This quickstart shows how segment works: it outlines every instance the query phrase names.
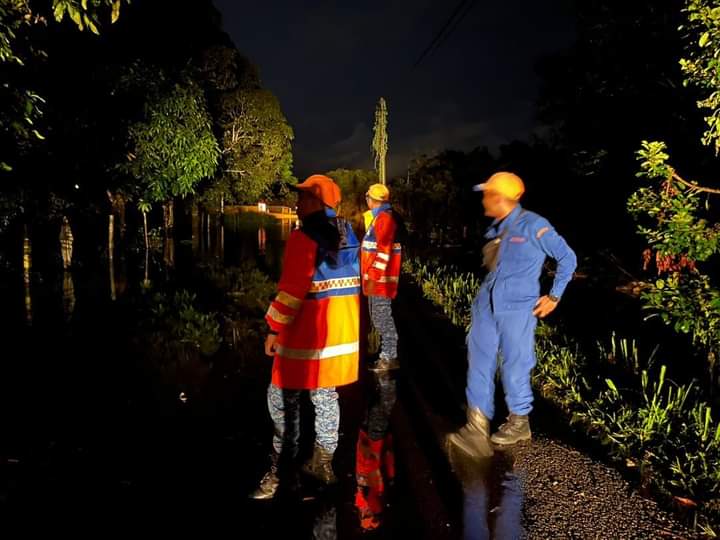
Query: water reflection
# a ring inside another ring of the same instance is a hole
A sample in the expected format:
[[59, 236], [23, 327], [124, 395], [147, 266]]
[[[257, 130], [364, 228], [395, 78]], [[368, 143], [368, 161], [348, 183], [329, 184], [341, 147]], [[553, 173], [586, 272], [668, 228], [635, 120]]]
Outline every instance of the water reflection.
[[24, 287], [25, 309], [25, 319], [28, 324], [32, 324], [32, 311], [31, 280], [32, 257], [31, 254], [31, 242], [28, 234], [27, 227], [25, 227], [23, 245], [23, 271]]
[[333, 497], [326, 496], [320, 500], [316, 510], [315, 519], [313, 524], [312, 535], [313, 540], [334, 540], [338, 538], [338, 528], [337, 524], [338, 520], [337, 504]]
[[75, 307], [76, 300], [75, 295], [75, 288], [71, 272], [65, 271], [63, 278], [63, 311], [66, 323], [71, 320]]
[[63, 263], [63, 267], [65, 270], [69, 269], [72, 264], [73, 245], [74, 237], [67, 216], [63, 216], [63, 220], [61, 225], [59, 238]]
[[356, 459], [356, 475], [357, 487], [355, 503], [363, 530], [374, 530], [381, 525], [383, 511], [385, 507], [387, 488], [393, 482], [395, 475], [395, 466], [392, 436], [389, 428], [391, 414], [397, 398], [396, 381], [391, 373], [374, 373], [368, 385], [367, 408], [364, 420], [359, 431]]
[[164, 244], [163, 259], [166, 268], [174, 268], [175, 264], [175, 244], [174, 237], [169, 234], [165, 236]]
[[473, 458], [454, 448], [449, 448], [450, 463], [462, 485], [464, 502], [463, 507], [463, 536], [464, 540], [511, 539], [521, 538], [525, 536], [521, 521], [523, 494], [520, 480], [512, 471], [512, 457], [510, 453], [498, 452], [491, 458]]
[[266, 232], [264, 227], [260, 226], [258, 229], [258, 250], [260, 254], [264, 254], [266, 250]]

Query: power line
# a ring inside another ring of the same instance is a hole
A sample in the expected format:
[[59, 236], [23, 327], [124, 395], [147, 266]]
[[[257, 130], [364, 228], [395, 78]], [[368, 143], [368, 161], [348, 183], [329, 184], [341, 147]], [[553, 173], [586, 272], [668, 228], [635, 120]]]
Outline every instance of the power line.
[[474, 6], [476, 2], [474, 0], [470, 0], [462, 14], [456, 19], [454, 23], [440, 40], [429, 54], [430, 57], [445, 43], [467, 16]]
[[424, 59], [435, 47], [438, 42], [442, 39], [445, 32], [453, 23], [463, 9], [469, 3], [473, 4], [473, 0], [460, 0], [460, 1], [449, 18], [427, 47], [423, 51], [414, 64], [413, 69], [417, 67]]

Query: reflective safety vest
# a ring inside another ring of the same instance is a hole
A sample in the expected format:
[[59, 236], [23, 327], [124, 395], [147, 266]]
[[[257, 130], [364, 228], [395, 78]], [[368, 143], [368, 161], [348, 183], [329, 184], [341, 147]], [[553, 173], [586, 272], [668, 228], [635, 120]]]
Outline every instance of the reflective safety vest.
[[363, 292], [369, 296], [380, 296], [394, 298], [397, 294], [398, 285], [401, 271], [402, 245], [395, 240], [398, 227], [389, 205], [381, 207], [380, 211], [370, 225], [362, 242], [361, 267], [363, 279]]
[[349, 223], [341, 221], [346, 230], [346, 240], [338, 253], [327, 253], [307, 234], [299, 230], [293, 231], [286, 244], [282, 275], [278, 287], [278, 293], [267, 312], [266, 320], [273, 331], [278, 333], [272, 375], [272, 384], [285, 389], [314, 389], [341, 386], [355, 382], [358, 378], [359, 354], [359, 299], [361, 288], [358, 255], [359, 244]]

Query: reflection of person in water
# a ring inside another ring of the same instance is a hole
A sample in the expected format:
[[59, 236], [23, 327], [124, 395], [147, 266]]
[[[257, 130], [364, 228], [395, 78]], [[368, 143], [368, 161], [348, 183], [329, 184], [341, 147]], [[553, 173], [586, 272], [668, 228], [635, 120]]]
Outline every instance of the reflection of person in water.
[[521, 521], [523, 496], [519, 478], [511, 472], [511, 464], [503, 461], [510, 457], [503, 453], [497, 453], [494, 458], [480, 458], [472, 457], [456, 448], [450, 447], [449, 456], [453, 469], [462, 485], [464, 502], [463, 509], [463, 540], [513, 539], [525, 537], [525, 533]]
[[359, 432], [356, 461], [356, 471], [357, 489], [355, 503], [358, 510], [362, 529], [368, 530], [376, 529], [381, 523], [381, 516], [385, 503], [385, 498], [388, 485], [392, 483], [395, 475], [394, 457], [391, 433], [389, 427], [390, 418], [396, 399], [396, 383], [390, 372], [379, 372], [373, 375], [371, 382], [372, 386], [368, 396], [368, 406], [365, 418]]

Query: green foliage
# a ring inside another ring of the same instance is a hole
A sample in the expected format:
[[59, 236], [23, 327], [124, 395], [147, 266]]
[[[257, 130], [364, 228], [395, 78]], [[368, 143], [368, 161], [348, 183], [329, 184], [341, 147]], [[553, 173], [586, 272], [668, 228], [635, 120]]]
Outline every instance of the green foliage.
[[698, 102], [698, 107], [709, 112], [705, 119], [707, 129], [701, 141], [706, 145], [714, 147], [716, 153], [720, 153], [720, 58], [718, 54], [720, 47], [720, 4], [715, 0], [688, 0], [685, 11], [687, 16], [687, 24], [680, 28], [685, 32], [688, 43], [687, 50], [687, 57], [680, 60], [681, 68], [685, 77], [685, 85], [698, 87], [705, 93], [705, 97]]
[[425, 264], [417, 258], [406, 258], [403, 263], [403, 272], [412, 275], [421, 287], [425, 296], [441, 308], [453, 324], [468, 329], [471, 322], [471, 305], [480, 287], [481, 281], [474, 273], [462, 273], [452, 267], [447, 267], [434, 263]]
[[703, 208], [701, 194], [698, 190], [679, 181], [674, 176], [674, 170], [667, 163], [668, 156], [665, 143], [643, 141], [642, 149], [637, 153], [641, 168], [638, 177], [648, 180], [650, 184], [641, 188], [632, 195], [628, 202], [628, 211], [638, 222], [638, 232], [645, 237], [652, 249], [661, 257], [671, 257], [675, 263], [680, 258], [685, 257], [688, 263], [706, 260], [717, 252], [720, 241], [720, 225], [711, 223], [699, 214]]
[[168, 358], [172, 358], [183, 348], [190, 347], [198, 350], [201, 354], [209, 356], [217, 352], [220, 345], [219, 326], [216, 313], [203, 313], [196, 308], [196, 295], [186, 290], [181, 290], [170, 296], [160, 293], [154, 295], [150, 309], [150, 315], [146, 325], [148, 337], [154, 349]]
[[143, 120], [130, 126], [129, 137], [131, 149], [127, 162], [119, 167], [138, 181], [141, 196], [149, 202], [165, 201], [173, 197], [184, 197], [194, 192], [197, 184], [215, 173], [219, 157], [219, 149], [212, 131], [211, 122], [205, 103], [203, 92], [197, 84], [188, 77], [183, 77], [177, 82], [167, 81], [161, 73], [156, 80], [149, 81], [148, 97]]
[[109, 10], [111, 22], [114, 23], [118, 20], [123, 0], [53, 0], [52, 5], [53, 15], [56, 21], [60, 22], [67, 16], [77, 26], [78, 30], [83, 31], [87, 29], [96, 34], [99, 34], [99, 12]]

